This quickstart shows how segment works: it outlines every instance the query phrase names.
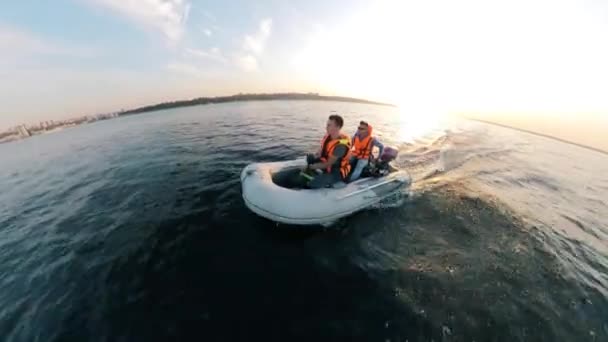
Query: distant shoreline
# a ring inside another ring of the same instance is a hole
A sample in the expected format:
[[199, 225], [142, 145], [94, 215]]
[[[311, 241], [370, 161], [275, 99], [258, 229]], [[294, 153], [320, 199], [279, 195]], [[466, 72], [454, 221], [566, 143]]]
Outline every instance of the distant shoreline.
[[99, 114], [84, 116], [67, 120], [63, 120], [55, 122], [53, 120], [44, 122], [37, 126], [27, 125], [23, 124], [16, 127], [0, 133], [0, 144], [26, 139], [32, 136], [49, 133], [63, 128], [80, 125], [97, 121], [106, 120], [122, 116], [140, 114], [157, 111], [177, 108], [211, 104], [252, 101], [293, 100], [303, 100], [326, 101], [342, 102], [388, 106], [395, 107], [394, 104], [385, 103], [356, 98], [339, 96], [326, 96], [315, 93], [265, 93], [261, 94], [240, 94], [227, 96], [209, 97], [202, 97], [189, 100], [181, 100], [168, 102], [164, 102], [132, 109], [119, 111], [108, 114]]
[[465, 117], [466, 119], [483, 123], [501, 127], [510, 129], [530, 134], [547, 138], [551, 139], [572, 145], [591, 150], [608, 156], [608, 150], [603, 150], [598, 148], [564, 139], [550, 135], [538, 132], [504, 124], [502, 124], [486, 120], [467, 117]]
[[160, 103], [124, 111], [118, 112], [118, 116], [137, 114], [161, 110], [210, 104], [251, 101], [289, 100], [307, 100], [326, 101], [345, 102], [378, 105], [396, 107], [393, 104], [371, 101], [363, 99], [339, 96], [326, 96], [313, 93], [277, 93], [273, 94], [243, 94], [215, 97], [204, 97], [188, 100], [184, 100]]

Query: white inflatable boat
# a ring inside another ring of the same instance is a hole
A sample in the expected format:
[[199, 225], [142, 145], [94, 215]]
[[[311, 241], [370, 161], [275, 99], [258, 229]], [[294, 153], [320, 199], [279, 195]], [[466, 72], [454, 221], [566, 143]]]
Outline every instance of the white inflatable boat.
[[241, 174], [242, 194], [246, 206], [255, 213], [270, 220], [281, 223], [300, 225], [319, 225], [328, 226], [340, 219], [363, 209], [376, 205], [384, 199], [408, 188], [411, 183], [411, 177], [407, 171], [395, 170], [381, 177], [369, 177], [361, 178], [351, 183], [340, 183], [331, 188], [317, 189], [291, 189], [280, 185], [284, 179], [299, 174], [302, 167], [306, 166], [305, 159], [280, 162], [254, 163], [246, 166]]

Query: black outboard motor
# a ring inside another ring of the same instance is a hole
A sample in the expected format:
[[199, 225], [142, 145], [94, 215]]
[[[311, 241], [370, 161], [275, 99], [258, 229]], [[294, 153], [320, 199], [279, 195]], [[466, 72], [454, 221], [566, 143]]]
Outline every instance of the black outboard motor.
[[372, 177], [381, 177], [387, 175], [390, 171], [390, 167], [389, 163], [394, 160], [395, 160], [398, 154], [398, 149], [391, 147], [385, 147], [383, 152], [381, 156], [374, 162], [369, 165], [368, 168], [369, 175]]

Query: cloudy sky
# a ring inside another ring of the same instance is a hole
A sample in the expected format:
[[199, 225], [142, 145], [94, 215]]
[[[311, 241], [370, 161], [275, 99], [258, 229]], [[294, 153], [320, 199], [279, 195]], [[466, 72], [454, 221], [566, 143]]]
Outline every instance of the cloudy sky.
[[391, 0], [363, 1], [356, 0], [258, 1], [134, 0], [17, 0], [0, 3], [0, 127], [26, 122], [110, 111], [168, 100], [231, 94], [241, 92], [311, 91], [389, 101], [417, 110], [492, 112], [608, 113], [608, 2], [600, 0], [420, 1]]

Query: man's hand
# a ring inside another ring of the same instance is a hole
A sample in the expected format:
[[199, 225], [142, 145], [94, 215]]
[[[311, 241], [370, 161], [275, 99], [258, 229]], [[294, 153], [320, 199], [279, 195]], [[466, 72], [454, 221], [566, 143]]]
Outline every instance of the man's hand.
[[319, 162], [317, 163], [309, 164], [305, 167], [302, 169], [305, 171], [313, 171], [318, 169], [322, 169], [325, 168], [325, 163], [321, 162]]

